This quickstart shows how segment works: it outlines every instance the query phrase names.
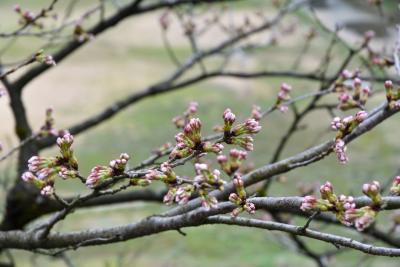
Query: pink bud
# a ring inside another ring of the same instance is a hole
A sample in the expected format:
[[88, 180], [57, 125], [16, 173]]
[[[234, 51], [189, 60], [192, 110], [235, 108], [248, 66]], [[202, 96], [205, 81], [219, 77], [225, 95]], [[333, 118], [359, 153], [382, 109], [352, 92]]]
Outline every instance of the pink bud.
[[233, 114], [229, 108], [228, 108], [224, 111], [223, 116], [223, 120], [224, 118], [225, 123], [229, 124], [233, 124], [235, 121], [236, 117], [234, 113]]
[[356, 121], [360, 123], [365, 120], [368, 116], [368, 113], [365, 111], [360, 111], [356, 113], [355, 117]]
[[362, 82], [361, 79], [357, 78], [355, 78], [353, 82], [353, 84], [356, 88], [357, 87], [361, 86]]
[[353, 73], [346, 69], [344, 70], [343, 70], [341, 74], [344, 79], [351, 79], [349, 78], [353, 77]]
[[388, 88], [388, 90], [393, 88], [393, 84], [391, 80], [386, 80], [388, 81], [385, 81], [384, 85], [387, 90]]
[[289, 85], [285, 83], [282, 83], [281, 86], [280, 90], [287, 93], [290, 92], [292, 89], [293, 88]]
[[370, 95], [371, 94], [371, 90], [370, 87], [366, 86], [364, 88], [363, 86], [362, 92], [367, 95]]
[[28, 182], [34, 181], [36, 178], [33, 174], [32, 172], [24, 172], [21, 177], [23, 181]]
[[288, 106], [284, 105], [281, 105], [279, 108], [279, 110], [283, 113], [287, 113], [288, 109]]
[[217, 161], [221, 164], [222, 164], [228, 161], [228, 158], [224, 155], [220, 155], [217, 157]]
[[195, 169], [199, 172], [203, 171], [208, 170], [208, 165], [203, 163], [196, 163], [195, 165]]
[[43, 187], [40, 193], [42, 194], [40, 195], [48, 196], [53, 194], [54, 192], [54, 188], [52, 186], [48, 185], [44, 187]]
[[14, 11], [18, 13], [22, 12], [21, 11], [21, 8], [19, 4], [15, 4], [13, 8]]

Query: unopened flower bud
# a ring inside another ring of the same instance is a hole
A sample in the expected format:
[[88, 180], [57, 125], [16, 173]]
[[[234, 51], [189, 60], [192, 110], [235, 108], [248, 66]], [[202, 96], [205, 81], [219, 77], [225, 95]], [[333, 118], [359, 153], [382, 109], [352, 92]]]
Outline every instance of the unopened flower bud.
[[368, 113], [365, 111], [361, 111], [357, 112], [355, 116], [355, 120], [359, 123], [360, 123], [365, 120], [368, 116]]
[[223, 116], [223, 118], [226, 125], [230, 125], [231, 126], [235, 121], [236, 117], [234, 113], [233, 114], [229, 108], [228, 108], [224, 111]]
[[48, 185], [44, 187], [43, 187], [40, 193], [41, 193], [41, 195], [45, 196], [49, 196], [53, 194], [54, 192], [54, 188], [52, 186]]

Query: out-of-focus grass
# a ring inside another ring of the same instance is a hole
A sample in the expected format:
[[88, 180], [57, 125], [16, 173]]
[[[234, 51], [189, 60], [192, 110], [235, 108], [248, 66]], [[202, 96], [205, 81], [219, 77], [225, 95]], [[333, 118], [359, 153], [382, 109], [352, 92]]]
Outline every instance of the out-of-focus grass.
[[[161, 37], [155, 37], [151, 43], [144, 43], [137, 32], [141, 26], [156, 36], [159, 32], [153, 32], [158, 15], [150, 15], [148, 19], [140, 20], [140, 27], [135, 28], [132, 22], [124, 23], [88, 45], [26, 88], [24, 96], [32, 122], [38, 127], [41, 123], [44, 109], [50, 105], [55, 106], [57, 125], [63, 127], [96, 113], [112, 102], [162, 79], [174, 69], [162, 46]], [[253, 103], [266, 108], [272, 104], [281, 82], [291, 83], [294, 87], [293, 96], [319, 89], [317, 83], [279, 78], [250, 80], [224, 79], [206, 81], [172, 93], [153, 97], [138, 103], [101, 125], [76, 138], [75, 149], [82, 173], [87, 173], [95, 164], [105, 164], [122, 152], [127, 152], [133, 156], [131, 164], [135, 165], [148, 156], [151, 150], [168, 141], [172, 141], [176, 131], [170, 121], [184, 110], [188, 102], [195, 100], [200, 103], [199, 116], [204, 124], [204, 133], [211, 133], [212, 126], [221, 122], [221, 114], [226, 107], [231, 107], [240, 118], [247, 118]], [[188, 234], [185, 238], [174, 231], [117, 244], [83, 249], [69, 253], [77, 266], [128, 266], [132, 265], [163, 266], [310, 266], [312, 261], [279, 244], [288, 238], [284, 235], [265, 231], [225, 226], [205, 226], [198, 228], [182, 229]], [[375, 179], [383, 181], [392, 175], [399, 160], [395, 156], [399, 151], [396, 132], [399, 128], [392, 122], [385, 123], [348, 146], [351, 163], [345, 166], [339, 165], [333, 154], [323, 161], [287, 174], [287, 182], [276, 183], [271, 187], [270, 195], [297, 195], [295, 184], [309, 182], [331, 180], [338, 192], [360, 192], [360, 185], [365, 181]], [[142, 217], [168, 208], [163, 205], [135, 203], [120, 206], [77, 211], [59, 226], [60, 230], [74, 230], [93, 227], [113, 226], [134, 221]], [[239, 68], [280, 70], [291, 64], [300, 51], [298, 37], [289, 37], [282, 40], [278, 47], [271, 47], [256, 51], [254, 55], [257, 59], [237, 59], [234, 64]], [[249, 157], [258, 166], [268, 163], [280, 137], [285, 132], [291, 121], [291, 114], [274, 113], [263, 121], [263, 130], [256, 138], [255, 150]], [[293, 136], [282, 156], [292, 155], [320, 142], [333, 138], [333, 133], [329, 132], [330, 116], [325, 112], [314, 112], [302, 123], [303, 129]], [[326, 47], [326, 35], [320, 34], [305, 57], [306, 64], [301, 66], [300, 71], [310, 71], [316, 68]], [[347, 266], [358, 263], [361, 254], [356, 252], [340, 253], [332, 266]], [[59, 181], [56, 188], [61, 194], [69, 195], [85, 189], [73, 181]], [[34, 258], [38, 266], [62, 266], [63, 262], [43, 257]], [[17, 257], [18, 267], [34, 262], [28, 252], [14, 252]], [[12, 56], [23, 56], [32, 44], [22, 42], [12, 48]], [[181, 43], [173, 48], [182, 60], [190, 51], [187, 45]], [[371, 262], [371, 266], [379, 266], [383, 262], [388, 266], [397, 266], [395, 260], [379, 259]], [[330, 246], [311, 240], [311, 247], [319, 251]], [[337, 65], [344, 50], [337, 49], [332, 66]], [[193, 169], [189, 166], [180, 170], [180, 174], [193, 175]], [[241, 12], [252, 6], [247, 3], [239, 7]], [[54, 148], [44, 152], [49, 155], [57, 152]], [[306, 106], [306, 101], [299, 104], [299, 108]], [[329, 227], [329, 231], [336, 232], [337, 228]], [[6, 1], [5, 6], [13, 1]], [[300, 225], [303, 220], [296, 220]]]

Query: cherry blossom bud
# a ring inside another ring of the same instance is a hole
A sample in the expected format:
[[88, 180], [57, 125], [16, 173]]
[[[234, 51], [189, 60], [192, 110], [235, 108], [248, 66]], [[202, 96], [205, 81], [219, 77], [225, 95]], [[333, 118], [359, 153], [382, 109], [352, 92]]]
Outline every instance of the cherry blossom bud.
[[348, 116], [344, 118], [343, 117], [342, 121], [345, 126], [349, 125], [353, 122], [354, 118], [353, 116]]
[[253, 119], [248, 119], [243, 123], [239, 124], [235, 126], [232, 130], [233, 135], [237, 136], [245, 134], [254, 134], [258, 133], [261, 129], [262, 128], [259, 124], [259, 122]]
[[317, 208], [317, 198], [314, 196], [305, 196], [302, 203], [300, 207], [301, 210], [306, 212], [314, 210]]
[[221, 152], [223, 150], [224, 146], [220, 143], [211, 144], [210, 142], [204, 142], [203, 144], [203, 148], [204, 152], [212, 152], [217, 154]]
[[393, 89], [393, 82], [391, 80], [387, 80], [387, 82], [386, 80], [384, 84], [385, 88], [385, 89], [389, 90]]
[[25, 11], [23, 14], [23, 16], [26, 20], [28, 22], [32, 22], [35, 18], [35, 14], [33, 12], [29, 11]]
[[205, 191], [201, 190], [203, 191], [200, 191], [200, 194], [202, 207], [206, 209], [206, 210], [210, 210], [210, 208], [216, 208], [218, 203], [218, 201], [215, 197], [210, 195]]
[[49, 196], [53, 194], [54, 192], [54, 188], [52, 186], [48, 185], [44, 187], [43, 187], [40, 193], [41, 193], [41, 195], [45, 196]]
[[256, 209], [256, 208], [254, 204], [255, 203], [250, 202], [246, 202], [246, 204], [242, 207], [250, 214], [254, 214]]
[[120, 159], [117, 159], [110, 161], [109, 165], [113, 170], [115, 175], [121, 174], [125, 169], [128, 161], [130, 158], [130, 156], [126, 153], [122, 153], [119, 158]]
[[229, 154], [230, 156], [231, 157], [236, 159], [243, 160], [247, 158], [247, 153], [246, 151], [242, 151], [237, 149], [231, 149]]
[[394, 177], [393, 183], [391, 189], [390, 187], [390, 192], [395, 195], [400, 195], [400, 176], [395, 176], [397, 177]]
[[95, 187], [105, 180], [113, 176], [113, 171], [111, 168], [104, 166], [97, 166], [93, 168], [92, 169], [87, 179], [86, 180], [86, 186], [90, 187], [88, 188], [93, 188]]
[[166, 175], [156, 170], [150, 170], [145, 176], [146, 179], [150, 181], [155, 180], [161, 180], [165, 179]]
[[348, 158], [345, 152], [346, 152], [347, 147], [345, 146], [345, 142], [341, 139], [337, 139], [334, 146], [334, 150], [336, 153], [338, 159], [340, 163], [345, 164], [348, 162]]
[[163, 202], [167, 205], [173, 204], [172, 203], [173, 201], [175, 196], [176, 190], [175, 188], [170, 188], [170, 190], [166, 193], [168, 194], [164, 195]]
[[292, 87], [289, 85], [285, 83], [282, 83], [280, 88], [281, 90], [282, 91], [288, 93], [292, 90]]
[[241, 137], [236, 137], [232, 138], [232, 143], [240, 146], [246, 150], [249, 151], [253, 151], [254, 148], [253, 143], [254, 141], [252, 137], [248, 136], [239, 136]]
[[77, 172], [76, 170], [71, 170], [67, 168], [63, 167], [61, 167], [61, 169], [58, 173], [59, 176], [64, 179], [72, 178], [76, 178], [78, 173]]
[[184, 185], [179, 187], [176, 192], [175, 200], [178, 204], [182, 205], [187, 203], [195, 189], [193, 185], [191, 185], [187, 184], [189, 185]]
[[21, 8], [19, 4], [15, 4], [13, 8], [14, 11], [18, 13], [21, 13]]
[[69, 149], [72, 144], [74, 140], [73, 136], [68, 133], [69, 134], [66, 134], [62, 137], [57, 138], [57, 145], [62, 149]]
[[233, 217], [237, 217], [240, 213], [241, 211], [242, 213], [243, 208], [241, 207], [237, 207], [239, 208], [235, 208], [231, 213], [232, 218]]
[[195, 167], [197, 173], [202, 173], [200, 172], [204, 171], [208, 170], [208, 165], [204, 163], [197, 163], [196, 162]]
[[351, 223], [354, 223], [355, 226], [358, 231], [363, 231], [371, 225], [374, 221], [376, 216], [376, 212], [370, 207], [366, 206], [359, 209], [354, 209], [354, 208], [346, 210], [345, 215], [345, 220]]
[[51, 55], [47, 55], [44, 59], [44, 63], [47, 65], [52, 66], [56, 66], [56, 62], [55, 61]]
[[368, 113], [365, 111], [361, 111], [357, 112], [355, 116], [355, 120], [359, 123], [360, 123], [365, 120], [368, 116]]
[[333, 200], [333, 188], [332, 184], [328, 181], [320, 187], [320, 191], [322, 199]]
[[227, 156], [223, 155], [219, 155], [217, 158], [218, 163], [222, 164], [228, 161], [228, 160]]
[[228, 108], [224, 111], [223, 116], [223, 117], [225, 124], [225, 125], [229, 125], [231, 126], [235, 121], [236, 117], [234, 113], [233, 114], [229, 108]]
[[342, 78], [346, 80], [352, 78], [354, 74], [348, 70], [346, 69], [344, 69], [341, 74]]
[[360, 87], [362, 83], [361, 79], [357, 78], [355, 78], [353, 82], [354, 87]]
[[344, 124], [343, 124], [341, 119], [338, 117], [336, 117], [332, 120], [331, 124], [331, 128], [332, 130], [336, 130], [343, 129], [344, 128]]
[[[341, 203], [342, 206], [344, 210], [346, 210], [351, 209], [356, 207], [356, 206], [354, 202], [354, 198], [351, 196], [340, 195], [338, 199], [339, 203]], [[337, 209], [340, 207], [336, 207]]]
[[252, 113], [251, 114], [251, 118], [252, 118], [257, 121], [258, 121], [262, 118], [261, 109], [259, 106], [253, 105]]
[[362, 88], [362, 92], [366, 95], [368, 96], [371, 95], [371, 90], [369, 86], [365, 86]]
[[184, 134], [196, 144], [201, 142], [201, 123], [200, 119], [196, 118], [192, 118], [189, 122], [184, 128]]
[[24, 172], [21, 177], [23, 181], [28, 182], [32, 182], [38, 178], [31, 172]]
[[283, 105], [279, 106], [279, 111], [283, 113], [287, 113], [288, 111], [288, 106], [286, 105]]
[[190, 102], [189, 105], [188, 110], [187, 108], [187, 112], [193, 114], [197, 112], [199, 104], [196, 102]]
[[32, 156], [28, 161], [28, 169], [32, 172], [37, 172], [45, 168], [51, 168], [57, 165], [57, 160], [54, 158], [48, 158], [37, 156]]
[[44, 169], [40, 169], [36, 174], [38, 178], [38, 179], [43, 180], [44, 180], [51, 177], [57, 173], [57, 169], [53, 168], [42, 168]]
[[363, 184], [362, 189], [363, 193], [371, 199], [374, 203], [375, 204], [379, 205], [382, 199], [380, 195], [380, 189], [381, 191], [380, 183], [377, 181], [372, 181], [374, 182], [370, 183]]
[[341, 103], [345, 103], [348, 102], [348, 101], [350, 98], [349, 94], [345, 92], [342, 92], [339, 96], [338, 98]]
[[229, 196], [229, 201], [237, 205], [240, 205], [242, 203], [242, 199], [235, 193], [231, 193]]

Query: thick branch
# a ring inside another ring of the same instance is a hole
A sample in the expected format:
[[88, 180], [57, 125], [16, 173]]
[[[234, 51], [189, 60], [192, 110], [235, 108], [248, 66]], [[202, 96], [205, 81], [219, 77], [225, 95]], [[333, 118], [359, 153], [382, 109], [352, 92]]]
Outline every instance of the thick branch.
[[368, 254], [380, 256], [385, 256], [396, 257], [400, 256], [400, 249], [381, 247], [374, 246], [369, 244], [367, 244], [348, 238], [326, 233], [324, 233], [313, 230], [308, 229], [304, 230], [301, 226], [297, 226], [286, 224], [269, 221], [265, 221], [253, 219], [243, 218], [232, 218], [225, 216], [214, 216], [207, 219], [207, 223], [216, 224], [220, 224], [235, 225], [258, 228], [274, 231], [281, 231], [297, 235], [319, 240], [333, 244], [335, 246], [341, 246], [351, 248]]

